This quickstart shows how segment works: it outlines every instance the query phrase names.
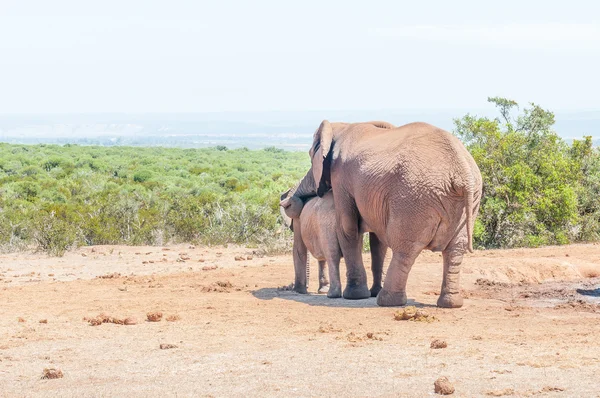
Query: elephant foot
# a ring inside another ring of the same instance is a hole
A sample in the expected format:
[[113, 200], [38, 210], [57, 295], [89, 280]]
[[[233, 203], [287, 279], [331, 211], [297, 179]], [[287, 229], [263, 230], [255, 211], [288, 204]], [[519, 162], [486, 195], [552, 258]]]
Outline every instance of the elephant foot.
[[407, 297], [405, 292], [389, 292], [383, 289], [382, 289], [377, 296], [377, 304], [384, 307], [397, 306], [402, 306], [406, 305], [407, 301]]
[[371, 297], [371, 293], [366, 283], [358, 285], [347, 285], [343, 293], [343, 297], [346, 299], [356, 300], [359, 299], [365, 299]]
[[382, 286], [380, 285], [373, 285], [370, 290], [371, 296], [372, 297], [377, 297], [378, 293], [382, 290]]
[[329, 289], [327, 293], [327, 297], [330, 298], [340, 298], [342, 297], [341, 286], [329, 286]]
[[301, 294], [307, 294], [307, 286], [297, 285], [295, 283], [293, 290], [294, 291]]
[[443, 308], [459, 308], [463, 306], [463, 299], [460, 293], [452, 293], [454, 294], [446, 293], [442, 293], [437, 301], [437, 306]]
[[329, 289], [330, 289], [330, 285], [328, 284], [323, 284], [325, 285], [320, 286], [318, 290], [318, 293], [328, 293]]

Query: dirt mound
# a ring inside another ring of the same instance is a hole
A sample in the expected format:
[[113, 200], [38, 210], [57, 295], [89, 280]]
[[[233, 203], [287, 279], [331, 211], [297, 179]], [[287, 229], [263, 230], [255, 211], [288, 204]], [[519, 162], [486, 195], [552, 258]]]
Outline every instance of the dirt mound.
[[234, 290], [237, 291], [241, 291], [243, 288], [233, 286], [235, 285], [229, 281], [221, 281], [219, 280], [209, 285], [201, 284], [193, 284], [188, 286], [195, 289], [199, 289], [202, 293], [229, 293]]
[[42, 377], [40, 378], [45, 379], [55, 379], [62, 378], [64, 377], [63, 373], [60, 369], [52, 368], [45, 368], [43, 371]]
[[436, 394], [445, 395], [450, 395], [454, 393], [455, 389], [453, 385], [452, 385], [447, 377], [439, 377], [434, 383], [434, 391]]
[[513, 286], [513, 284], [504, 282], [493, 281], [489, 279], [485, 278], [479, 278], [475, 281], [475, 285], [486, 288], [497, 287], [505, 288], [508, 287]]
[[317, 332], [322, 333], [333, 333], [342, 332], [343, 330], [339, 328], [334, 327], [332, 324], [328, 323], [319, 326]]
[[566, 309], [584, 312], [600, 313], [600, 304], [590, 303], [580, 299], [578, 300], [573, 300], [566, 303], [562, 303], [555, 306], [554, 308], [559, 309]]
[[160, 322], [162, 318], [163, 315], [162, 312], [151, 312], [147, 313], [147, 321], [150, 322]]
[[[586, 302], [582, 299], [594, 299], [600, 296], [600, 289], [596, 287], [600, 279], [582, 280], [571, 282], [522, 283], [511, 284], [503, 282], [498, 282], [483, 278], [480, 278], [475, 281], [476, 288], [472, 290], [464, 291], [465, 297], [473, 297], [487, 299], [495, 299], [508, 302], [513, 306], [541, 306], [539, 305], [554, 306], [557, 301], [566, 304], [571, 303]], [[594, 307], [593, 303], [589, 303], [588, 310]], [[574, 304], [585, 310], [585, 308], [578, 304]]]
[[553, 248], [534, 250], [540, 252], [539, 257], [531, 256], [530, 252], [523, 250], [500, 250], [484, 251], [476, 254], [481, 257], [472, 267], [468, 262], [465, 268], [466, 273], [472, 275], [465, 275], [465, 281], [471, 281], [477, 285], [477, 279], [487, 280], [497, 283], [505, 283], [509, 284], [526, 283], [531, 284], [549, 282], [572, 281], [595, 277], [600, 275], [600, 266], [597, 259], [591, 258], [588, 253], [565, 257], [564, 249], [557, 247]]
[[438, 339], [435, 339], [431, 342], [430, 347], [430, 348], [435, 349], [440, 349], [447, 348], [447, 346], [448, 346], [446, 341]]
[[515, 393], [514, 389], [510, 388], [505, 388], [507, 389], [499, 390], [495, 390], [487, 392], [486, 395], [494, 397], [500, 397], [505, 396], [514, 395]]
[[121, 274], [117, 272], [113, 272], [113, 273], [106, 274], [104, 275], [100, 275], [95, 278], [99, 279], [116, 279], [121, 277]]
[[98, 326], [104, 323], [111, 323], [119, 325], [137, 325], [137, 320], [133, 317], [119, 318], [110, 316], [106, 314], [102, 313], [95, 317], [89, 318], [91, 317], [84, 317], [83, 320], [88, 322], [92, 326]]
[[413, 321], [418, 322], [433, 322], [437, 320], [437, 319], [424, 310], [413, 306], [408, 306], [401, 310], [397, 311], [394, 315], [394, 319], [398, 321], [405, 320]]

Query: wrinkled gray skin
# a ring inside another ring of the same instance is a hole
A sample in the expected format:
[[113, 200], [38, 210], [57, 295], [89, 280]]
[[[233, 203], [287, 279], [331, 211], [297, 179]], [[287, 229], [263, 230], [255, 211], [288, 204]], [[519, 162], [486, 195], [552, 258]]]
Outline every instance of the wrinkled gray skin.
[[[289, 196], [293, 189], [281, 194], [281, 213], [287, 226], [291, 228], [294, 233], [294, 241], [293, 252], [295, 275], [294, 290], [300, 293], [307, 293], [309, 266], [308, 251], [319, 261], [319, 293], [327, 292], [327, 297], [336, 298], [342, 297], [342, 290], [340, 278], [339, 265], [342, 254], [337, 238], [336, 225], [336, 217], [334, 205], [333, 193], [329, 191], [321, 198], [316, 197], [309, 198], [304, 202], [295, 196]], [[372, 258], [373, 284], [370, 290], [372, 297], [376, 297], [382, 287], [382, 268], [387, 248], [381, 244], [375, 235], [371, 232], [370, 239]], [[325, 274], [326, 263], [329, 270], [329, 282]], [[362, 244], [362, 233], [367, 231], [361, 230], [361, 246]]]
[[459, 285], [460, 267], [465, 250], [472, 251], [472, 233], [474, 221], [478, 212], [482, 190], [482, 180], [480, 172], [472, 157], [457, 138], [445, 131], [425, 123], [413, 123], [395, 128], [382, 128], [370, 123], [346, 124], [323, 121], [315, 134], [310, 152], [312, 166], [293, 194], [301, 200], [316, 194], [322, 196], [330, 189], [334, 195], [338, 239], [347, 267], [347, 284], [342, 295], [349, 299], [362, 299], [370, 296], [359, 243], [361, 239], [360, 226], [375, 233], [384, 245], [392, 249], [393, 254], [383, 287], [376, 298], [380, 306], [399, 306], [407, 303], [406, 285], [409, 272], [418, 254], [424, 249], [442, 252], [444, 266], [441, 293], [436, 305], [450, 308], [461, 307], [463, 303]]

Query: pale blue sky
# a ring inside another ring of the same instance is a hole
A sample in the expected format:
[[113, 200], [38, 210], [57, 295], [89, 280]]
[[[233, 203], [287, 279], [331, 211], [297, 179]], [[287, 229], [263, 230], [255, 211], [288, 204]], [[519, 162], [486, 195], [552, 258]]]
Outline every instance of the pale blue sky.
[[600, 109], [600, 3], [593, 1], [435, 1], [195, 1], [105, 0], [96, 2], [76, 0], [0, 0], [0, 113], [155, 112], [271, 111], [276, 110], [478, 109], [486, 107], [487, 96], [507, 96], [524, 103], [532, 101], [552, 110], [577, 110]]

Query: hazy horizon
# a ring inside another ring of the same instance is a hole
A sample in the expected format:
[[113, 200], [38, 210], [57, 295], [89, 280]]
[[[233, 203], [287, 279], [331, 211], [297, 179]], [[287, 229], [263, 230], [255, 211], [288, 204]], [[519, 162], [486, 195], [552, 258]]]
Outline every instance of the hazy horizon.
[[[474, 110], [443, 110], [435, 111], [419, 110], [302, 111], [182, 113], [99, 113], [77, 114], [0, 115], [0, 142], [24, 144], [50, 143], [61, 144], [158, 146], [201, 147], [224, 145], [232, 148], [241, 147], [256, 149], [271, 146], [294, 150], [306, 150], [310, 144], [313, 132], [323, 119], [353, 122], [371, 120], [384, 120], [400, 125], [416, 121], [428, 122], [450, 131], [454, 130], [453, 120], [469, 114], [493, 118], [499, 115], [494, 109]], [[592, 135], [595, 145], [600, 145], [600, 111], [581, 112], [556, 112], [555, 131], [566, 140]]]

